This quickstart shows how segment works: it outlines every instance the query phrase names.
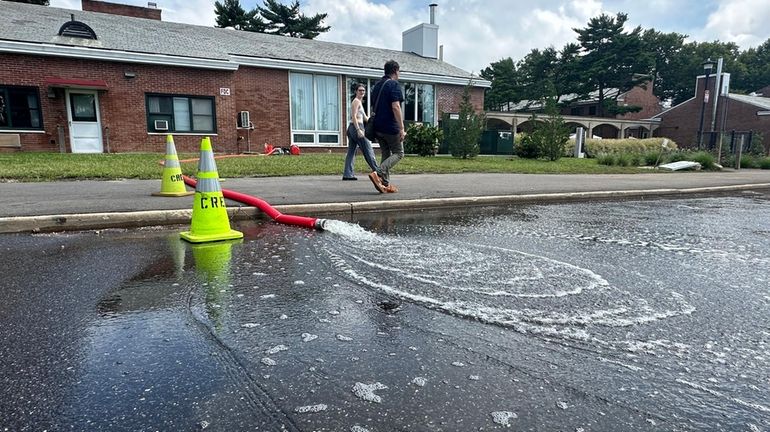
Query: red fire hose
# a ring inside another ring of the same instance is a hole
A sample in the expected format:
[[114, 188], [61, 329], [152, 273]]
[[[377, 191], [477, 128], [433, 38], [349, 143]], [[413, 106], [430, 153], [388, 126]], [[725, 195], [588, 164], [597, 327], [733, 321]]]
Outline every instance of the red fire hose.
[[[259, 198], [249, 195], [233, 191], [226, 189], [222, 189], [223, 197], [256, 207], [269, 216], [276, 222], [284, 224], [316, 229], [323, 230], [326, 219], [313, 218], [300, 216], [282, 214], [265, 201]], [[192, 187], [196, 187], [197, 181], [183, 174], [183, 178], [186, 184]]]

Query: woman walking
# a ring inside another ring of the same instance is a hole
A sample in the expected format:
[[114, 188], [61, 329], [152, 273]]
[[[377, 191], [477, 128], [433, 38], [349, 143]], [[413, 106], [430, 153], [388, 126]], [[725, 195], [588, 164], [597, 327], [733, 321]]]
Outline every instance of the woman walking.
[[352, 100], [351, 107], [351, 114], [350, 123], [347, 129], [348, 145], [348, 149], [345, 161], [343, 176], [342, 180], [356, 180], [354, 169], [354, 160], [357, 148], [360, 148], [365, 159], [372, 171], [376, 171], [378, 166], [375, 157], [371, 143], [364, 137], [364, 124], [369, 119], [363, 107], [363, 98], [366, 93], [366, 86], [360, 83], [355, 86], [355, 96]]

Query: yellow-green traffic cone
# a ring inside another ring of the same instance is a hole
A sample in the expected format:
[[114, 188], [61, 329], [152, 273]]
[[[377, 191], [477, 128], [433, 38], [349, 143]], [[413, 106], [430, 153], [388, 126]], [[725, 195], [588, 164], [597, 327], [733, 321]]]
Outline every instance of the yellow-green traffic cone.
[[231, 229], [224, 198], [219, 182], [217, 170], [209, 137], [204, 137], [201, 142], [201, 149], [197, 175], [197, 180], [190, 231], [180, 233], [181, 238], [193, 243], [200, 243], [243, 238], [243, 233]]
[[166, 144], [166, 152], [164, 166], [162, 176], [161, 191], [153, 193], [154, 196], [178, 197], [191, 195], [195, 192], [186, 190], [184, 181], [182, 175], [180, 163], [176, 151], [172, 135], [167, 135]]

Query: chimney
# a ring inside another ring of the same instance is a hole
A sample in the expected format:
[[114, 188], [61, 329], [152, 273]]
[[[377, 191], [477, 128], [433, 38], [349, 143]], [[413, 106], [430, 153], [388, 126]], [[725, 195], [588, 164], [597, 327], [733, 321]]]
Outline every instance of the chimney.
[[438, 5], [434, 3], [429, 5], [430, 13], [430, 24], [431, 24], [435, 25], [435, 12]]
[[156, 20], [160, 21], [162, 11], [157, 8], [157, 4], [153, 2], [148, 2], [148, 7], [135, 6], [96, 0], [81, 0], [82, 10], [125, 16]]
[[435, 13], [437, 4], [430, 4], [430, 23], [423, 23], [405, 31], [402, 34], [402, 51], [415, 53], [423, 57], [438, 59], [438, 25], [435, 24]]

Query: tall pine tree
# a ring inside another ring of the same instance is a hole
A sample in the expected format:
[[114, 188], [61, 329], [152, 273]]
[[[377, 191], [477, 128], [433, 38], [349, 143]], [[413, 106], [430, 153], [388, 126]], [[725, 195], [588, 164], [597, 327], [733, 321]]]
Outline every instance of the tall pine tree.
[[619, 90], [618, 95], [650, 79], [647, 74], [652, 70], [653, 56], [642, 49], [641, 28], [637, 27], [630, 32], [625, 32], [623, 28], [628, 18], [625, 13], [619, 13], [614, 17], [604, 14], [590, 19], [586, 28], [573, 30], [578, 33], [578, 40], [584, 54], [581, 58], [583, 74], [583, 82], [589, 85], [589, 88], [598, 91], [598, 110], [596, 114], [600, 117], [605, 116], [607, 91], [614, 88]]
[[298, 0], [293, 1], [289, 6], [284, 5], [275, 0], [264, 0], [264, 6], [257, 8], [262, 16], [268, 23], [267, 33], [307, 39], [313, 39], [322, 33], [330, 30], [330, 26], [323, 26], [322, 22], [327, 16], [327, 14], [317, 14], [311, 17], [306, 16], [300, 13], [299, 4]]

